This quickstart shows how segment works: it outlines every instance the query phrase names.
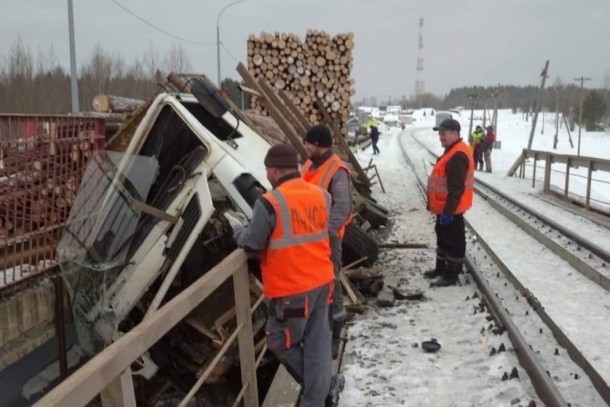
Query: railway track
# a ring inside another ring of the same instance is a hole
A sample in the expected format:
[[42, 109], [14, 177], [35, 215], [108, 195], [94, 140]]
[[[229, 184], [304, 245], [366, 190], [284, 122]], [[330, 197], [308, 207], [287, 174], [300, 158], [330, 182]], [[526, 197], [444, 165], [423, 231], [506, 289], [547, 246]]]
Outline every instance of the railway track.
[[[478, 230], [485, 219], [467, 219], [469, 245], [466, 265], [469, 272], [465, 279], [475, 281], [483, 298], [478, 310], [486, 309], [494, 320], [496, 332], [507, 331], [518, 359], [541, 400], [548, 406], [593, 406], [610, 404], [610, 391], [607, 380], [610, 376], [603, 355], [590, 349], [591, 342], [582, 338], [596, 335], [594, 320], [605, 321], [608, 312], [607, 301], [609, 252], [545, 216], [512, 199], [491, 186], [478, 180], [476, 187], [483, 217], [494, 216], [503, 220], [495, 220], [493, 224], [506, 224], [500, 231]], [[403, 133], [400, 144], [405, 161], [417, 176], [421, 190], [424, 195], [428, 163], [434, 163], [436, 155], [409, 133]], [[557, 312], [552, 293], [544, 292], [538, 297], [539, 289], [530, 276], [542, 277], [538, 285], [568, 284], [576, 294], [572, 297], [564, 299], [572, 313], [581, 313], [580, 321], [574, 321]], [[535, 270], [524, 273], [518, 259], [506, 260], [506, 246], [521, 244], [522, 263], [533, 262]], [[598, 329], [599, 338], [610, 338], [610, 332]], [[513, 242], [503, 243], [499, 236], [512, 235]], [[585, 289], [578, 305], [578, 294], [582, 285]], [[410, 138], [409, 149], [404, 148], [405, 137]], [[544, 263], [551, 266], [543, 273]], [[593, 309], [593, 315], [586, 315]]]

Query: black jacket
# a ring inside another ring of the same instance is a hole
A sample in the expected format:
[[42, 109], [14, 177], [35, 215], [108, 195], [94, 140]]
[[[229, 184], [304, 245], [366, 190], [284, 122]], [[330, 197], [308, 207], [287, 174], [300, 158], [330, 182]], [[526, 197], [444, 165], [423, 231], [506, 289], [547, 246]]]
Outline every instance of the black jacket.
[[[443, 213], [449, 215], [453, 215], [465, 190], [465, 184], [468, 171], [469, 159], [467, 155], [461, 152], [457, 152], [446, 164], [447, 182], [448, 195], [445, 207]], [[444, 150], [446, 154], [457, 143], [462, 142], [461, 139]]]
[[376, 127], [372, 127], [370, 131], [370, 136], [371, 140], [376, 141], [379, 139], [379, 135], [380, 135], [379, 131]]

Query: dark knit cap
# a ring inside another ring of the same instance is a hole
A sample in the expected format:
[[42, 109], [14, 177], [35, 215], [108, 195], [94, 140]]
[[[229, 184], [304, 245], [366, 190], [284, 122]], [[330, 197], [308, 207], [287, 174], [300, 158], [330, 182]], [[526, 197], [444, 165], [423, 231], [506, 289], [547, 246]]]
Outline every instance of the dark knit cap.
[[434, 131], [449, 130], [455, 131], [459, 133], [461, 129], [460, 123], [457, 121], [453, 119], [445, 119], [437, 126], [433, 128]]
[[319, 147], [332, 147], [332, 137], [330, 129], [326, 125], [322, 124], [318, 124], [311, 127], [307, 132], [305, 137], [305, 141], [311, 144], [315, 145]]
[[298, 168], [298, 159], [296, 151], [290, 146], [285, 144], [278, 144], [271, 147], [268, 151], [264, 160], [264, 164], [266, 167], [283, 168]]

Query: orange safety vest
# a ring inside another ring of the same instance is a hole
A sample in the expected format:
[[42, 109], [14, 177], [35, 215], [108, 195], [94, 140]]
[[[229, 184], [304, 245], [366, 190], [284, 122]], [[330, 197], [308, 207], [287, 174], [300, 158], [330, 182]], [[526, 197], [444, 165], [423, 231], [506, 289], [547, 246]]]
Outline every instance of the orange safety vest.
[[432, 171], [428, 179], [427, 193], [429, 210], [435, 214], [442, 214], [446, 204], [448, 193], [446, 166], [449, 161], [456, 153], [461, 152], [467, 155], [469, 162], [465, 183], [465, 188], [454, 214], [461, 214], [465, 212], [472, 206], [474, 191], [474, 160], [469, 148], [464, 142], [460, 141], [453, 145], [450, 150], [440, 157]]
[[330, 259], [330, 249], [328, 224], [331, 202], [331, 197], [326, 191], [299, 178], [286, 181], [273, 190], [262, 195], [274, 208], [276, 220], [268, 245], [261, 255], [261, 267], [265, 297], [274, 298], [303, 293], [328, 283], [334, 279], [333, 265]]
[[[345, 164], [336, 154], [332, 154], [322, 165], [314, 170], [311, 170], [312, 162], [309, 158], [303, 166], [301, 173], [303, 178], [308, 182], [315, 184], [327, 191], [331, 181], [336, 172], [343, 168], [349, 175], [349, 169]], [[341, 239], [344, 235], [346, 226], [352, 222], [353, 214], [351, 214], [337, 232], [337, 236]]]

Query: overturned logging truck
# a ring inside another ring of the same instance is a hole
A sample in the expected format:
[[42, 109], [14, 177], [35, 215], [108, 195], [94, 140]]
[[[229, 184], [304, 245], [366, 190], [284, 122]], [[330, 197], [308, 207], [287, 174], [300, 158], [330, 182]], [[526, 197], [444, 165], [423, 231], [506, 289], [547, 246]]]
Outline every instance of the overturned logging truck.
[[[306, 158], [301, 140], [309, 124], [289, 98], [284, 98], [264, 81], [253, 79], [241, 65], [238, 70], [271, 114], [273, 119], [240, 111], [204, 76], [169, 75], [166, 87], [170, 89], [140, 107], [107, 143], [107, 149], [92, 155], [75, 199], [65, 231], [57, 249], [59, 263], [68, 289], [80, 344], [93, 358], [85, 377], [70, 379], [42, 399], [39, 405], [66, 405], [86, 382], [97, 387], [86, 390], [85, 403], [101, 391], [103, 404], [126, 405], [134, 398], [132, 381], [138, 388], [139, 404], [147, 405], [185, 405], [192, 399], [205, 406], [236, 406], [243, 397], [248, 406], [255, 405], [256, 388], [264, 386], [277, 362], [265, 354], [264, 326], [267, 313], [259, 280], [260, 272], [255, 256], [248, 259], [249, 283], [239, 276], [246, 260], [233, 261], [231, 270], [222, 269], [226, 259], [242, 259], [236, 250], [231, 228], [222, 213], [230, 209], [250, 218], [255, 200], [270, 187], [262, 159], [272, 143], [291, 143]], [[363, 258], [369, 266], [377, 259], [378, 247], [366, 230], [387, 223], [387, 212], [370, 198], [371, 181], [355, 159], [338, 129], [336, 151], [353, 167], [354, 201], [359, 214], [347, 230], [344, 242], [344, 263]], [[186, 306], [193, 298], [192, 288], [213, 277], [207, 273], [222, 274], [224, 279], [199, 302]], [[172, 329], [155, 330], [152, 321], [162, 324], [161, 313], [181, 318], [167, 322]], [[121, 356], [130, 359], [108, 371], [109, 359]], [[319, 109], [327, 124], [337, 128], [320, 104]], [[104, 376], [95, 380], [94, 361]], [[135, 352], [138, 334], [147, 338]], [[131, 353], [121, 353], [118, 344], [129, 347]], [[124, 401], [110, 401], [118, 391]], [[172, 313], [178, 302], [181, 314]], [[259, 368], [253, 377], [254, 365]]]

